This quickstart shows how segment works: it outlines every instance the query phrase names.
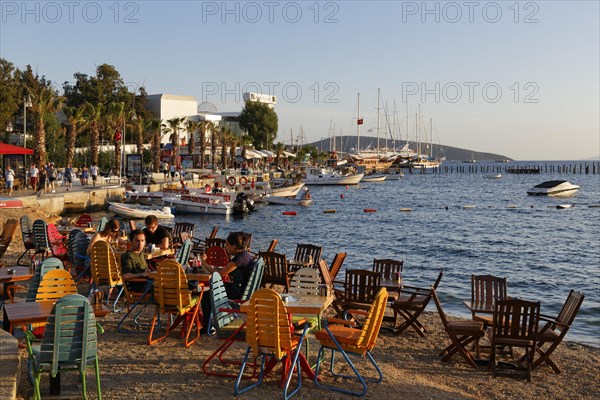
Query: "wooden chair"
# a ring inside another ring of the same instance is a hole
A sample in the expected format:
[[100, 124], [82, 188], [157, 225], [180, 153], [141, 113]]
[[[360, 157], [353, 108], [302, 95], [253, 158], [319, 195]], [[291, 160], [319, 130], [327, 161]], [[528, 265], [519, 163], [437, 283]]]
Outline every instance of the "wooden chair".
[[[168, 259], [160, 262], [157, 268], [156, 276], [154, 284], [154, 296], [156, 307], [156, 311], [152, 320], [150, 331], [148, 338], [148, 344], [152, 345], [167, 338], [172, 331], [181, 323], [183, 340], [186, 349], [200, 338], [200, 331], [202, 326], [201, 317], [202, 313], [200, 306], [203, 290], [201, 290], [199, 298], [192, 298], [191, 294], [188, 288], [188, 282], [184, 271], [181, 265], [174, 260]], [[164, 335], [153, 339], [153, 335], [159, 315], [164, 315], [166, 314], [175, 317], [174, 321], [166, 327]], [[196, 332], [194, 337], [190, 338], [194, 327], [196, 327]]]
[[[357, 396], [364, 396], [367, 392], [367, 381], [377, 383], [382, 381], [383, 375], [380, 369], [372, 355], [371, 351], [375, 347], [385, 312], [388, 294], [386, 288], [380, 288], [366, 312], [362, 310], [351, 310], [353, 315], [362, 314], [366, 320], [360, 329], [352, 327], [352, 321], [340, 319], [331, 319], [324, 321], [324, 328], [314, 334], [319, 341], [321, 346], [318, 354], [314, 380], [315, 385], [326, 389]], [[332, 353], [329, 371], [336, 378], [354, 379], [360, 384], [361, 390], [356, 392], [345, 387], [326, 385], [318, 379], [325, 349], [331, 349]], [[362, 358], [367, 357], [377, 373], [377, 378], [364, 378], [351, 360], [349, 355], [355, 355]], [[334, 360], [336, 351], [340, 353], [353, 371], [355, 375], [343, 375], [335, 371]]]
[[97, 337], [97, 326], [94, 314], [91, 306], [86, 298], [77, 294], [73, 294], [62, 297], [55, 303], [48, 318], [40, 347], [31, 344], [35, 338], [30, 331], [26, 331], [26, 341], [30, 367], [33, 376], [34, 392], [34, 399], [41, 399], [40, 386], [42, 372], [48, 372], [53, 376], [66, 371], [73, 370], [80, 372], [82, 396], [87, 399], [86, 375], [85, 369], [91, 367], [95, 368], [96, 387], [98, 398], [101, 398], [100, 377], [97, 350], [98, 346]]
[[0, 236], [0, 260], [8, 248], [14, 237], [18, 223], [16, 219], [8, 219], [4, 225], [2, 233]]
[[266, 251], [269, 252], [274, 252], [276, 247], [278, 243], [278, 239], [274, 239], [270, 242], [269, 246]]
[[[492, 306], [499, 300], [503, 300], [507, 298], [507, 285], [506, 278], [502, 278], [491, 275], [471, 275], [471, 302]], [[486, 327], [492, 325], [492, 316], [484, 314], [477, 314], [473, 311], [472, 316], [473, 320], [483, 322]]]
[[347, 310], [352, 309], [368, 310], [373, 302], [379, 290], [381, 276], [378, 272], [367, 270], [356, 269], [346, 270], [344, 291], [338, 294], [339, 296], [334, 303], [334, 307], [338, 312], [338, 316], [342, 316]]
[[216, 338], [224, 341], [206, 360], [202, 366], [203, 372], [207, 375], [211, 375], [225, 377], [237, 377], [237, 373], [219, 370], [215, 371], [211, 364], [213, 360], [217, 360], [225, 367], [232, 365], [240, 366], [241, 362], [223, 358], [224, 353], [230, 348], [233, 343], [241, 341], [245, 341], [245, 320], [241, 315], [235, 314], [235, 310], [230, 309], [229, 301], [221, 276], [217, 273], [213, 273], [210, 280], [210, 293], [212, 326], [216, 331]]
[[310, 244], [297, 244], [295, 252], [294, 259], [297, 260], [304, 261], [308, 263], [306, 266], [312, 267], [316, 266], [321, 258], [322, 250], [322, 246], [318, 246]]
[[[173, 228], [172, 233], [173, 246], [178, 246], [182, 245], [184, 241], [193, 237], [193, 233], [195, 229], [196, 224], [188, 222], [176, 222]], [[185, 234], [186, 238], [184, 239], [182, 238], [182, 234]]]
[[[421, 337], [425, 337], [426, 329], [418, 320], [419, 316], [423, 313], [431, 300], [432, 294], [431, 287], [427, 288], [423, 288], [405, 285], [401, 290], [399, 298], [391, 305], [394, 312], [394, 328], [398, 316], [402, 317], [404, 321], [394, 331], [395, 334], [399, 334], [411, 326]], [[437, 289], [444, 273], [441, 269], [433, 285], [433, 289]]]
[[531, 381], [531, 373], [534, 355], [536, 351], [538, 326], [540, 313], [540, 302], [533, 302], [517, 299], [498, 300], [495, 304], [492, 329], [490, 365], [494, 377], [499, 366], [497, 362], [497, 348], [507, 346], [524, 348], [525, 353], [521, 361], [525, 361], [527, 365], [526, 369], [528, 381]]
[[346, 258], [347, 254], [344, 252], [340, 253], [338, 253], [335, 255], [329, 268], [329, 274], [331, 278], [332, 281], [336, 281], [335, 280]]
[[216, 238], [219, 228], [218, 226], [214, 226], [211, 232], [207, 238], [203, 239], [192, 237], [193, 246], [192, 249], [192, 253], [197, 255], [202, 254], [204, 254], [207, 248], [206, 239], [212, 239]]
[[33, 238], [33, 232], [29, 217], [30, 216], [24, 215], [20, 219], [21, 235], [24, 247], [24, 252], [22, 253], [17, 261], [17, 265], [24, 266], [28, 266], [28, 263], [21, 263], [22, 258], [27, 254], [30, 254], [30, 250], [35, 250], [35, 244]]
[[270, 285], [272, 288], [274, 284], [283, 286], [285, 292], [287, 292], [289, 285], [289, 270], [287, 260], [285, 254], [273, 252], [260, 252], [259, 254], [265, 263], [265, 269], [262, 282], [263, 286]]
[[477, 341], [484, 336], [484, 324], [480, 321], [449, 321], [443, 310], [435, 288], [431, 287], [431, 294], [433, 298], [444, 329], [452, 342], [438, 354], [443, 357], [441, 361], [447, 362], [458, 352], [472, 368], [477, 368], [476, 360], [466, 347], [471, 343]]
[[373, 261], [372, 270], [380, 273], [382, 280], [394, 280], [394, 273], [402, 273], [403, 269], [403, 261], [391, 259], [374, 259]]
[[[307, 332], [307, 324], [300, 337], [293, 335], [288, 317], [288, 313], [279, 294], [271, 289], [258, 289], [250, 299], [249, 309], [247, 313], [246, 340], [248, 346], [234, 388], [234, 392], [236, 396], [262, 384], [264, 376], [274, 367], [277, 362], [282, 361], [283, 365], [281, 384], [284, 399], [288, 399], [298, 392], [301, 386], [301, 371], [311, 370], [305, 358], [301, 353], [301, 348]], [[251, 352], [256, 357], [261, 356], [262, 360], [258, 381], [245, 387], [239, 386]], [[297, 373], [297, 386], [290, 391], [289, 386], [295, 369]], [[271, 357], [268, 365], [264, 367], [267, 356]]]
[[224, 267], [229, 261], [229, 257], [226, 251], [223, 247], [217, 246], [212, 246], [206, 249], [206, 254], [207, 258], [206, 260], [209, 265], [217, 267]]
[[537, 335], [537, 341], [536, 352], [538, 356], [533, 362], [532, 366], [532, 370], [544, 363], [548, 364], [556, 373], [560, 373], [560, 369], [549, 357], [562, 341], [573, 322], [584, 299], [584, 295], [577, 291], [571, 290], [560, 312], [556, 318], [541, 314], [540, 321], [544, 324], [540, 328]]

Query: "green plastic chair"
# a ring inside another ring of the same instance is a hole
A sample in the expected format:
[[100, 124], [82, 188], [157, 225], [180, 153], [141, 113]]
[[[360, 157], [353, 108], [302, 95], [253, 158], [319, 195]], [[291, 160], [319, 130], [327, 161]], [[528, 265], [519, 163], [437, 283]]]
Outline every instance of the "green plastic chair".
[[97, 351], [97, 335], [98, 329], [91, 305], [84, 296], [77, 294], [64, 296], [56, 302], [48, 318], [43, 338], [40, 345], [31, 345], [35, 338], [31, 331], [26, 331], [26, 340], [29, 357], [30, 371], [33, 377], [34, 391], [34, 399], [41, 399], [40, 388], [41, 374], [48, 371], [53, 378], [65, 371], [79, 370], [81, 379], [83, 399], [87, 399], [86, 390], [86, 368], [94, 366], [97, 389], [97, 397], [101, 400], [100, 378]]
[[183, 242], [181, 247], [178, 252], [176, 258], [177, 262], [185, 268], [189, 260], [191, 254], [192, 246], [192, 242], [189, 238]]

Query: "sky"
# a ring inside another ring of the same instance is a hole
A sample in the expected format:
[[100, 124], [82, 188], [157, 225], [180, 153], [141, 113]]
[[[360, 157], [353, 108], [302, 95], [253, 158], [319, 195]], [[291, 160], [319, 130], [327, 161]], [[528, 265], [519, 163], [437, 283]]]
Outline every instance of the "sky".
[[[277, 96], [276, 111], [279, 117], [278, 141], [295, 144], [303, 133], [306, 144], [335, 135], [357, 135], [357, 115], [364, 120], [360, 135], [377, 136], [377, 117], [379, 113], [380, 137], [417, 138], [417, 119], [433, 143], [495, 153], [519, 160], [576, 160], [600, 157], [600, 29], [598, 1], [250, 1], [0, 1], [0, 56], [23, 70], [27, 64], [60, 86], [77, 72], [93, 75], [97, 66], [106, 63], [114, 65], [132, 91], [143, 85], [147, 92], [194, 96], [200, 102], [210, 102], [220, 111], [240, 111], [243, 106], [242, 92], [259, 92]], [[419, 138], [425, 141], [425, 132], [421, 128]]]

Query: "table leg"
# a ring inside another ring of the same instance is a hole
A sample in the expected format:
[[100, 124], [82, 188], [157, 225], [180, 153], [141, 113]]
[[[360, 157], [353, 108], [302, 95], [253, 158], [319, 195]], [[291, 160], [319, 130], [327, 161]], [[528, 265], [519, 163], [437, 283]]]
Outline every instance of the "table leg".
[[57, 373], [56, 377], [54, 377], [50, 376], [50, 389], [49, 391], [50, 395], [60, 395], [61, 391], [61, 384], [60, 373]]

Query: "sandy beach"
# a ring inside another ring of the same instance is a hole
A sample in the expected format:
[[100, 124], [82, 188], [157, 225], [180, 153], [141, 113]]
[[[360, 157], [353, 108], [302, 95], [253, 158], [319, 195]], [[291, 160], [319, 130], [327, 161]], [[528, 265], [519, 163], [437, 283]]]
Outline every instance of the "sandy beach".
[[[367, 398], [384, 399], [406, 397], [416, 399], [472, 399], [476, 398], [527, 399], [543, 398], [576, 399], [596, 398], [600, 396], [600, 349], [570, 342], [563, 342], [551, 357], [563, 371], [556, 375], [547, 365], [534, 370], [531, 384], [524, 379], [501, 376], [494, 378], [485, 366], [473, 370], [457, 355], [448, 363], [439, 362], [438, 352], [449, 343], [437, 313], [429, 312], [421, 318], [429, 331], [424, 339], [409, 330], [398, 336], [382, 330], [373, 354], [383, 371], [384, 382], [369, 384]], [[203, 337], [187, 350], [175, 333], [168, 339], [153, 346], [147, 346], [147, 334], [116, 334], [116, 325], [122, 313], [110, 315], [100, 321], [106, 332], [99, 337], [102, 398], [108, 399], [166, 399], [233, 398], [234, 379], [206, 376], [201, 369], [202, 363], [221, 343], [215, 338]], [[277, 386], [276, 374], [271, 374], [262, 386], [240, 396], [249, 399], [275, 398], [282, 395]], [[318, 388], [304, 376], [302, 388], [295, 398], [339, 399], [343, 395]], [[9, 218], [18, 218], [26, 212], [32, 219], [41, 218], [51, 221], [58, 216], [48, 216], [38, 210], [2, 210], [2, 224]], [[19, 231], [1, 262], [11, 266], [23, 250]], [[23, 362], [18, 398], [25, 399], [32, 393]], [[63, 374], [63, 389], [68, 392], [77, 391], [77, 374]], [[246, 345], [238, 342], [229, 352], [230, 356], [241, 360]], [[88, 375], [88, 394], [91, 399], [96, 397], [92, 371]], [[311, 338], [311, 355], [314, 360], [318, 342]], [[365, 371], [366, 361], [357, 360], [359, 371]], [[47, 389], [47, 377], [43, 377], [42, 390]], [[325, 382], [334, 383], [333, 379], [325, 374]], [[21, 353], [24, 362], [27, 353], [22, 348]], [[439, 292], [444, 290], [442, 281]]]

